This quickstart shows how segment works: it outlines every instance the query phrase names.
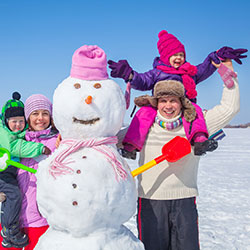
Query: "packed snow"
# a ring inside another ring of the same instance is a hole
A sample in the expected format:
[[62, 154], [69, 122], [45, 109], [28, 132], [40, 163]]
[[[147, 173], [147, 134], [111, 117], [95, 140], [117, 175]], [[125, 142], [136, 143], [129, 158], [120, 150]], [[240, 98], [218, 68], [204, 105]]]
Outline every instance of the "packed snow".
[[[36, 174], [37, 178], [37, 201], [40, 212], [47, 220], [50, 228], [39, 240], [35, 250], [67, 250], [71, 249], [80, 250], [129, 250], [143, 250], [144, 246], [127, 227], [122, 225], [131, 218], [136, 211], [137, 192], [135, 181], [126, 162], [119, 154], [116, 148], [117, 139], [115, 136], [121, 128], [125, 112], [125, 100], [118, 84], [110, 79], [98, 80], [85, 80], [72, 77], [68, 77], [56, 88], [53, 98], [53, 114], [54, 122], [63, 139], [58, 148], [50, 157], [39, 163], [39, 168]], [[70, 100], [66, 106], [64, 100]], [[87, 55], [92, 54], [88, 51]]]

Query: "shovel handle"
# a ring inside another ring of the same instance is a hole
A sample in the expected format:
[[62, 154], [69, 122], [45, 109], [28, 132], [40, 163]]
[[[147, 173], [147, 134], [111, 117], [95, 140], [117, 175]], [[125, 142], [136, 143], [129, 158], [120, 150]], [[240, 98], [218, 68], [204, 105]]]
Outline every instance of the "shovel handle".
[[158, 164], [164, 160], [166, 160], [166, 155], [162, 155], [149, 162], [136, 169], [131, 172], [132, 176], [134, 177], [138, 175], [152, 167]]
[[158, 163], [154, 160], [151, 160], [151, 161], [134, 170], [131, 172], [132, 176], [134, 177], [138, 175], [152, 167], [156, 165]]
[[16, 167], [27, 171], [35, 174], [35, 173], [38, 171], [32, 168], [30, 168], [22, 164], [11, 160], [8, 160], [6, 161], [7, 165], [11, 165]]

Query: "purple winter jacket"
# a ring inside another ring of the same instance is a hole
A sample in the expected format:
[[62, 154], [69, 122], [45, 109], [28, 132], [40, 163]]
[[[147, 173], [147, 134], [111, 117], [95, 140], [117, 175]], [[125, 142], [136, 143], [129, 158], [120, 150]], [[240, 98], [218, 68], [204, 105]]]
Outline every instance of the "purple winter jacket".
[[[26, 171], [21, 169], [19, 169], [17, 178], [22, 196], [22, 205], [20, 217], [20, 223], [22, 228], [27, 227], [40, 227], [48, 225], [46, 220], [40, 213], [38, 209], [36, 198], [36, 192], [37, 188], [36, 183], [37, 179], [35, 174]], [[56, 149], [55, 145], [58, 133], [49, 128], [45, 130], [39, 131], [27, 131], [25, 137], [27, 141], [39, 142], [42, 143], [49, 148], [52, 152]], [[37, 169], [39, 162], [47, 157], [46, 155], [42, 155], [35, 158], [22, 158], [21, 163], [33, 169]]]
[[[131, 152], [134, 149], [141, 150], [147, 135], [149, 129], [153, 123], [155, 119], [156, 114], [156, 110], [151, 107], [142, 107], [136, 114], [133, 119], [123, 141], [124, 148]], [[138, 90], [149, 90], [153, 89], [155, 84], [159, 81], [166, 80], [173, 80], [182, 81], [181, 75], [173, 74], [166, 73], [156, 68], [159, 65], [163, 64], [159, 58], [160, 57], [155, 57], [153, 65], [153, 69], [148, 71], [144, 73], [138, 73], [135, 71], [133, 71], [134, 76], [131, 82], [131, 87]], [[196, 109], [197, 114], [197, 118], [193, 121], [191, 130], [189, 132], [190, 124], [183, 119], [183, 124], [188, 140], [192, 142], [193, 137], [197, 132], [202, 132], [208, 137], [208, 133], [202, 111], [200, 107], [194, 103], [196, 99], [190, 101], [192, 101]], [[197, 74], [193, 78], [196, 84], [206, 79], [210, 76], [216, 71], [216, 67], [211, 64], [211, 58], [217, 57], [216, 52], [211, 52], [207, 57], [201, 64], [197, 65]]]
[[[174, 80], [181, 81], [182, 83], [182, 79], [181, 75], [173, 74], [166, 73], [156, 68], [159, 65], [163, 64], [159, 58], [160, 57], [156, 57], [154, 60], [153, 65], [153, 69], [148, 71], [144, 73], [139, 73], [135, 71], [133, 71], [134, 76], [131, 82], [131, 87], [134, 89], [144, 91], [153, 89], [155, 84], [159, 81], [166, 80]], [[213, 74], [216, 70], [216, 67], [212, 65], [211, 61], [211, 57], [217, 57], [216, 52], [211, 52], [207, 57], [202, 63], [196, 66], [197, 68], [197, 73], [196, 75], [192, 77], [196, 85], [202, 81], [203, 81]]]

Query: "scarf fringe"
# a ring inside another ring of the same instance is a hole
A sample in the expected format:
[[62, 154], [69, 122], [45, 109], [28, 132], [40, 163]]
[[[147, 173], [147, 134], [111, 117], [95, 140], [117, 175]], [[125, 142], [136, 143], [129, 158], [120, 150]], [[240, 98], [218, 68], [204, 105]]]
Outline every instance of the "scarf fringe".
[[196, 85], [192, 77], [193, 76], [197, 74], [197, 67], [187, 62], [176, 69], [175, 68], [164, 65], [158, 65], [156, 68], [168, 74], [174, 74], [181, 75], [184, 87], [186, 91], [186, 95], [189, 99], [193, 99], [197, 97]]
[[112, 137], [108, 137], [103, 139], [96, 139], [98, 138], [83, 141], [79, 140], [70, 139], [62, 140], [60, 144], [66, 144], [68, 147], [62, 151], [59, 155], [57, 155], [51, 163], [49, 167], [49, 173], [55, 180], [59, 176], [69, 174], [73, 174], [74, 170], [66, 165], [68, 165], [76, 161], [70, 158], [66, 159], [69, 155], [84, 147], [91, 147], [104, 155], [106, 159], [110, 162], [115, 173], [116, 179], [118, 181], [121, 179], [125, 180], [128, 176], [128, 174], [122, 165], [120, 161], [117, 160], [117, 158], [110, 148], [106, 144], [116, 144], [118, 140], [116, 136]]

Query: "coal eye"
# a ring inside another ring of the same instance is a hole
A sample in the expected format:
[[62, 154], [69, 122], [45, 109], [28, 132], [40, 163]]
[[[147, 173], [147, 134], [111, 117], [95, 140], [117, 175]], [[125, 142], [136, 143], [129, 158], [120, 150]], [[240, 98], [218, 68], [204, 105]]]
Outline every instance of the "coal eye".
[[101, 84], [99, 83], [95, 83], [94, 86], [94, 88], [99, 89], [97, 88], [101, 88]]
[[74, 86], [77, 90], [78, 89], [82, 87], [81, 86], [79, 83], [75, 83]]

